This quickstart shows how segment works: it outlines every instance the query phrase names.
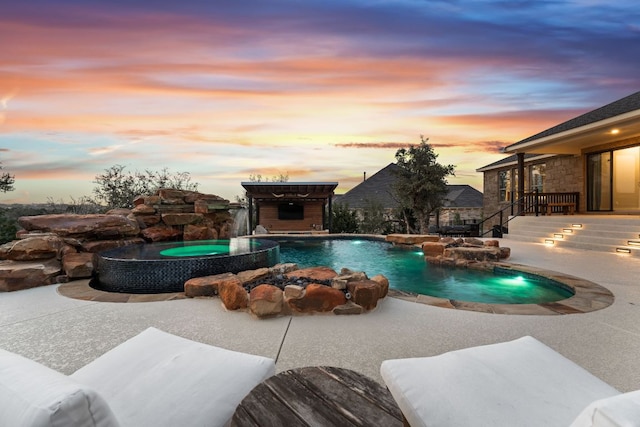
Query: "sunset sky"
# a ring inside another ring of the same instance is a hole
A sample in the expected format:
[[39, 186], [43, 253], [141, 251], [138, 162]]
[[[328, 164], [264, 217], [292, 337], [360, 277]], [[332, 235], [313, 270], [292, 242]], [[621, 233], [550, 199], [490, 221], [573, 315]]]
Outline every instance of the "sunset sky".
[[169, 168], [171, 172], [190, 172], [200, 191], [234, 199], [251, 174], [288, 174], [291, 181], [338, 181], [340, 194], [393, 161], [396, 149], [420, 142], [420, 135], [428, 137], [442, 163], [457, 165], [452, 184], [469, 184], [482, 190], [482, 176], [474, 170], [503, 157], [498, 149], [580, 114], [640, 90], [640, 6], [631, 0], [454, 0], [450, 1], [404, 0], [260, 0], [190, 1], [0, 0], [0, 160], [4, 171], [16, 175], [15, 191], [0, 195], [0, 204], [63, 201], [91, 195], [94, 177], [115, 164], [125, 165], [128, 171]]

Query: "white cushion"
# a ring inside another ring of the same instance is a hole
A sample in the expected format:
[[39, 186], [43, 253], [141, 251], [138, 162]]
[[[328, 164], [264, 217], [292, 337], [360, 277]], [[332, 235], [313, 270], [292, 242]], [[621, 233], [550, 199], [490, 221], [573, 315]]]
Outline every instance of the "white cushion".
[[640, 390], [631, 392], [604, 399], [597, 400], [585, 408], [571, 425], [571, 427], [631, 427], [640, 425]]
[[226, 425], [230, 420], [237, 406], [253, 387], [275, 373], [275, 360], [267, 358], [228, 350], [196, 342], [169, 334], [153, 328], [150, 328], [113, 349], [70, 376], [76, 380], [93, 387], [105, 397], [123, 426], [137, 426]]
[[384, 361], [381, 366], [381, 374], [388, 388], [411, 426], [502, 426], [565, 426], [570, 424], [585, 406], [597, 399], [613, 396], [620, 393], [582, 368], [531, 337], [524, 337], [514, 341], [459, 350], [432, 357], [390, 360]]
[[80, 384], [66, 376], [36, 362], [4, 350], [0, 349], [0, 426], [27, 426], [31, 427], [50, 426], [95, 426], [114, 427], [119, 425], [108, 405], [94, 390]]

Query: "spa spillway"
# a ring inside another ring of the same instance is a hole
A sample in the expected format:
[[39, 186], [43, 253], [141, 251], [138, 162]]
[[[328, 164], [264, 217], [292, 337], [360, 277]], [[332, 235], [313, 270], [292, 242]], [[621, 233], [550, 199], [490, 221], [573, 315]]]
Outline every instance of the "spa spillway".
[[184, 292], [184, 283], [191, 278], [219, 274], [228, 272], [235, 273], [242, 271], [272, 266], [279, 262], [279, 245], [275, 242], [267, 240], [239, 238], [238, 239], [139, 244], [120, 247], [102, 252], [97, 255], [97, 273], [91, 284], [93, 288], [113, 292], [136, 293]]

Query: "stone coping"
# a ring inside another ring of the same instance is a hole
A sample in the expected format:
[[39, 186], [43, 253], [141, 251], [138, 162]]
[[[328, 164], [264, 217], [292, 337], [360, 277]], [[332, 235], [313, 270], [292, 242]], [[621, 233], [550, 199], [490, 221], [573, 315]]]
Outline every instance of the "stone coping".
[[89, 286], [90, 279], [85, 279], [62, 284], [58, 286], [57, 292], [65, 297], [88, 301], [122, 303], [145, 302], [167, 301], [187, 298], [183, 292], [162, 293], [154, 294], [142, 294], [126, 293], [108, 292], [95, 289]]
[[568, 298], [553, 302], [538, 304], [496, 304], [462, 301], [406, 292], [390, 288], [388, 295], [397, 298], [413, 302], [444, 308], [499, 314], [536, 315], [556, 315], [586, 313], [606, 308], [614, 303], [614, 295], [607, 289], [593, 282], [563, 273], [547, 270], [541, 268], [511, 263], [499, 262], [494, 264], [494, 268], [530, 274], [553, 280], [571, 289], [574, 295]]

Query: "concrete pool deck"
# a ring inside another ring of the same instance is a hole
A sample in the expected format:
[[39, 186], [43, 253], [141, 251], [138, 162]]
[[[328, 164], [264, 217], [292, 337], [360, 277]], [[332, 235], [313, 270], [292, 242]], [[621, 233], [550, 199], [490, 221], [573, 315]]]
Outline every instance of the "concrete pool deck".
[[500, 245], [512, 248], [510, 262], [541, 267], [590, 280], [609, 289], [616, 296], [613, 305], [597, 311], [559, 316], [497, 314], [441, 308], [388, 297], [372, 312], [358, 316], [312, 315], [258, 320], [242, 312], [226, 312], [218, 299], [183, 299], [127, 304], [78, 300], [59, 295], [57, 285], [0, 294], [0, 347], [23, 355], [65, 373], [70, 373], [150, 326], [191, 339], [230, 349], [275, 358], [278, 371], [305, 366], [329, 365], [352, 369], [380, 381], [379, 368], [384, 359], [429, 356], [456, 349], [510, 340], [526, 335], [532, 335], [621, 391], [640, 389], [640, 258], [616, 254], [546, 246], [541, 244], [502, 240]]

